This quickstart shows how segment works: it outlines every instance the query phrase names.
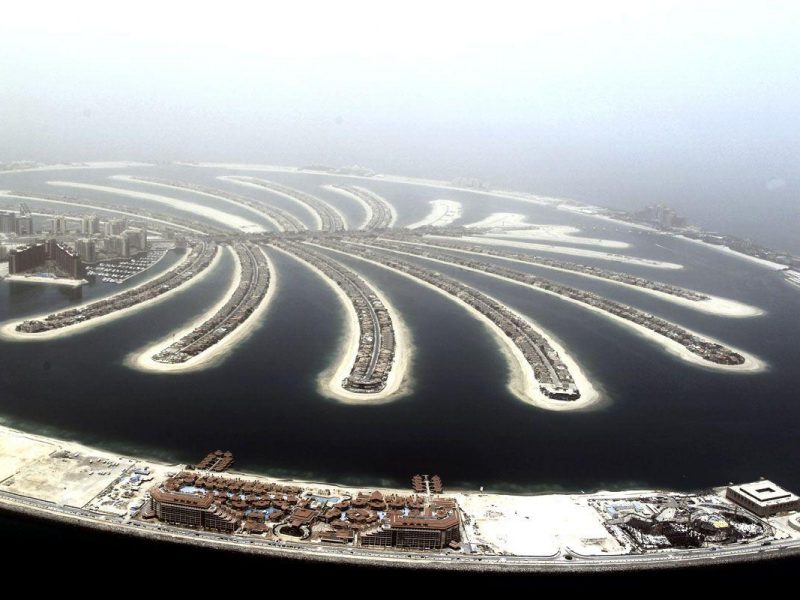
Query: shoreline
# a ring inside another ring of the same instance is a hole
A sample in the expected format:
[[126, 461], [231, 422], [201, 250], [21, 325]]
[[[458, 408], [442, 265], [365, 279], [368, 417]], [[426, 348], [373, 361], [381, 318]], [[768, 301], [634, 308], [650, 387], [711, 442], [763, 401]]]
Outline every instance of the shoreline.
[[235, 344], [249, 338], [262, 324], [260, 319], [266, 311], [274, 295], [277, 284], [276, 272], [269, 257], [259, 245], [258, 249], [266, 258], [270, 274], [270, 283], [267, 293], [246, 321], [220, 341], [199, 354], [181, 363], [163, 363], [153, 360], [152, 356], [170, 344], [170, 339], [180, 339], [210, 318], [226, 304], [237, 288], [242, 271], [241, 267], [231, 246], [226, 246], [226, 250], [234, 259], [234, 268], [229, 285], [222, 299], [188, 325], [172, 335], [165, 337], [141, 350], [132, 352], [123, 362], [127, 367], [144, 372], [167, 374], [181, 374], [212, 367], [222, 362], [232, 351]]
[[462, 218], [463, 210], [462, 203], [453, 200], [439, 199], [429, 201], [431, 208], [430, 212], [422, 219], [414, 223], [405, 226], [405, 229], [417, 229], [423, 227], [444, 227]]
[[533, 370], [518, 347], [504, 334], [502, 330], [487, 317], [468, 304], [438, 287], [404, 272], [375, 261], [358, 256], [351, 256], [355, 258], [401, 275], [442, 295], [466, 309], [469, 314], [484, 325], [493, 333], [501, 352], [506, 359], [508, 370], [508, 382], [507, 387], [512, 394], [525, 403], [542, 409], [556, 411], [570, 411], [594, 408], [604, 399], [585, 374], [578, 364], [555, 339], [550, 333], [533, 320], [512, 309], [492, 296], [480, 291], [487, 297], [503, 305], [512, 313], [518, 316], [544, 337], [567, 366], [581, 395], [579, 399], [572, 401], [555, 400], [546, 396], [540, 391], [538, 382], [533, 375]]
[[438, 239], [458, 240], [481, 244], [516, 248], [576, 256], [598, 260], [627, 263], [632, 265], [663, 269], [675, 270], [684, 269], [683, 265], [650, 259], [644, 259], [631, 256], [563, 246], [557, 246], [527, 242], [522, 242], [482, 236], [462, 236], [458, 237], [429, 234], [429, 236]]
[[47, 184], [56, 187], [102, 192], [120, 196], [163, 204], [179, 211], [201, 216], [235, 230], [244, 233], [265, 233], [265, 229], [257, 224], [242, 217], [223, 212], [213, 208], [166, 196], [124, 188], [76, 182], [62, 181], [48, 181]]
[[702, 312], [722, 317], [737, 318], [746, 318], [760, 316], [767, 314], [765, 310], [733, 300], [702, 292], [696, 292], [709, 296], [707, 300], [696, 301], [666, 293], [658, 290], [637, 286], [621, 281], [606, 278], [591, 274], [574, 271], [553, 266], [532, 263], [522, 260], [509, 257], [502, 257], [466, 250], [446, 248], [422, 243], [404, 242], [428, 248], [445, 251], [453, 251], [488, 258], [494, 258], [507, 261], [593, 279], [611, 284], [619, 285], [631, 290], [647, 294], [668, 302]]
[[333, 192], [356, 201], [364, 210], [366, 214], [366, 218], [354, 229], [360, 231], [365, 231], [367, 226], [374, 216], [374, 212], [369, 204], [358, 196], [347, 191], [348, 190], [343, 190], [332, 185], [323, 185], [322, 188], [323, 189]]
[[[313, 272], [331, 288], [344, 306], [347, 315], [342, 347], [336, 360], [317, 377], [318, 390], [321, 395], [349, 405], [379, 405], [394, 401], [411, 393], [410, 365], [413, 354], [413, 343], [407, 329], [392, 305], [386, 301], [385, 296], [363, 276], [359, 276], [373, 291], [390, 313], [395, 337], [395, 355], [384, 389], [376, 393], [359, 394], [342, 389], [341, 382], [350, 372], [359, 348], [360, 332], [358, 317], [350, 299], [341, 288], [318, 268], [282, 249], [272, 247], [293, 259]], [[313, 243], [308, 245], [327, 250], [331, 250]]]
[[[753, 355], [709, 336], [698, 333], [688, 328], [680, 326], [684, 331], [702, 338], [710, 342], [720, 344], [730, 350], [738, 353], [744, 357], [745, 361], [742, 365], [723, 365], [710, 362], [691, 352], [676, 342], [645, 327], [596, 307], [565, 296], [499, 275], [464, 266], [458, 265], [440, 260], [392, 250], [397, 253], [450, 266], [454, 268], [466, 270], [511, 283], [545, 294], [551, 295], [625, 324], [639, 335], [658, 344], [669, 353], [695, 365], [713, 370], [729, 372], [739, 374], [747, 374], [765, 371], [769, 365]], [[386, 250], [379, 247], [368, 246], [377, 250]]]
[[140, 184], [154, 186], [212, 198], [232, 205], [238, 208], [247, 210], [263, 219], [267, 220], [275, 227], [278, 232], [284, 232], [283, 228], [267, 214], [251, 206], [237, 202], [229, 198], [209, 192], [202, 191], [170, 184], [141, 179], [134, 176], [122, 175], [115, 175], [108, 178], [113, 180]]
[[[212, 269], [216, 268], [220, 255], [218, 247], [214, 257], [208, 266], [201, 272], [183, 284], [173, 288], [151, 299], [86, 321], [40, 333], [24, 334], [15, 330], [16, 325], [26, 320], [43, 320], [48, 314], [23, 317], [0, 323], [0, 339], [18, 342], [33, 342], [44, 341], [78, 334], [120, 318], [130, 315], [145, 309], [171, 296], [176, 292], [189, 289], [195, 284], [205, 278]], [[187, 260], [191, 254], [187, 249], [184, 258], [165, 271], [156, 273], [149, 278], [139, 283], [131, 289], [144, 285], [177, 267]], [[82, 308], [100, 300], [109, 298], [115, 294], [109, 296], [97, 298], [69, 309], [75, 309]]]
[[[8, 190], [0, 190], [0, 198], [10, 198], [35, 202], [42, 202], [66, 205], [71, 207], [86, 208], [98, 211], [111, 213], [153, 222], [184, 231], [189, 231], [202, 236], [207, 234], [200, 230], [194, 229], [184, 225], [173, 223], [169, 221], [139, 214], [119, 209], [108, 208], [85, 203], [86, 202], [71, 202], [64, 200], [59, 200], [37, 197], [39, 196], [24, 196], [12, 193]], [[73, 219], [77, 219], [80, 217], [68, 217]]]
[[582, 229], [567, 225], [539, 224], [527, 222], [527, 216], [520, 213], [495, 212], [479, 221], [464, 226], [469, 229], [487, 228], [492, 230], [497, 229], [503, 231], [488, 231], [485, 236], [499, 238], [512, 237], [525, 238], [582, 245], [588, 245], [609, 248], [623, 249], [631, 247], [629, 243], [615, 240], [576, 236]]
[[27, 276], [23, 274], [17, 274], [13, 275], [7, 275], [3, 276], [3, 280], [13, 283], [28, 283], [54, 285], [76, 288], [80, 287], [89, 283], [86, 279], [74, 279], [55, 277], [54, 278], [35, 276], [33, 275]]
[[143, 163], [135, 161], [89, 161], [81, 163], [59, 163], [48, 165], [42, 165], [34, 167], [24, 167], [12, 169], [0, 169], [0, 175], [5, 174], [24, 173], [28, 172], [47, 171], [77, 170], [82, 169], [114, 169], [144, 167], [153, 167], [157, 165], [150, 163]]

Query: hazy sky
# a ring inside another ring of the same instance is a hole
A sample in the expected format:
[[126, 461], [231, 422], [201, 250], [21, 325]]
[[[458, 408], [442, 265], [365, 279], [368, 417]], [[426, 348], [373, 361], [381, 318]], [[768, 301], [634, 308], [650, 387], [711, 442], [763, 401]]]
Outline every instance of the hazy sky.
[[501, 183], [536, 184], [548, 191], [630, 201], [641, 195], [664, 201], [676, 194], [668, 182], [680, 178], [688, 189], [709, 188], [710, 196], [747, 186], [769, 194], [797, 194], [800, 153], [800, 2], [757, 2], [430, 2], [162, 2], [25, 2], [4, 6], [0, 27], [0, 160], [192, 159], [303, 163], [359, 164], [411, 174], [478, 175]]

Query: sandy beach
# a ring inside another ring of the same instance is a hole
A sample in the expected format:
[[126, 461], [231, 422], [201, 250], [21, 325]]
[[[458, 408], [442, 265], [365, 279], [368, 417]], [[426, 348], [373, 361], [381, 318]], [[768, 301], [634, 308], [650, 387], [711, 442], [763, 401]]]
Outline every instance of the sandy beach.
[[[505, 333], [488, 318], [468, 304], [438, 287], [404, 272], [360, 256], [345, 254], [401, 275], [442, 295], [466, 309], [469, 314], [485, 325], [494, 336], [500, 349], [507, 361], [509, 368], [509, 379], [508, 388], [514, 396], [526, 403], [546, 410], [563, 411], [581, 410], [596, 406], [602, 397], [580, 367], [554, 337], [535, 322], [511, 310], [541, 334], [556, 351], [567, 366], [581, 394], [577, 401], [563, 401], [551, 399], [542, 393], [531, 368], [521, 351]], [[490, 295], [484, 295], [502, 304]], [[343, 253], [337, 250], [329, 249], [335, 252]]]
[[[204, 279], [218, 265], [221, 254], [218, 249], [210, 264], [200, 273], [181, 285], [173, 288], [151, 299], [120, 310], [69, 326], [33, 334], [19, 332], [15, 330], [16, 325], [26, 320], [42, 320], [54, 311], [48, 313], [20, 318], [0, 324], [0, 338], [9, 341], [36, 342], [59, 338], [77, 334], [126, 316], [133, 314], [154, 305], [179, 292], [187, 290]], [[136, 287], [143, 285], [176, 268], [187, 261], [190, 255], [188, 250], [183, 259], [169, 269], [157, 272], [147, 279], [139, 283]], [[84, 307], [100, 300], [109, 298], [113, 295], [97, 298], [70, 309], [76, 309]]]
[[492, 213], [491, 215], [477, 222], [466, 225], [467, 228], [488, 228], [505, 230], [501, 232], [488, 232], [486, 236], [501, 238], [506, 237], [523, 238], [583, 245], [590, 245], [608, 248], [624, 249], [630, 247], [629, 243], [613, 240], [578, 236], [581, 230], [572, 226], [528, 223], [526, 216], [519, 213]]
[[[721, 317], [744, 318], [760, 316], [766, 313], [763, 309], [729, 299], [691, 290], [709, 297], [705, 300], [693, 300], [660, 291], [594, 275], [542, 264], [532, 266], [550, 270], [568, 273], [624, 287], [631, 290], [653, 296], [665, 301], [694, 310]], [[494, 258], [530, 266], [533, 264], [522, 260], [511, 258], [488, 255], [466, 250], [452, 250], [456, 252], [473, 255], [485, 258]], [[451, 249], [421, 243], [403, 242], [435, 250], [451, 251]]]
[[[366, 217], [357, 229], [364, 230], [373, 217], [374, 213], [372, 207], [359, 196], [348, 191], [332, 185], [323, 185], [322, 188], [349, 198], [358, 202], [366, 213]], [[389, 227], [393, 227], [397, 219], [397, 212], [394, 206], [384, 198], [376, 193], [361, 187], [353, 186], [362, 191], [377, 197], [388, 206], [391, 215], [391, 219], [389, 223]]]
[[180, 211], [202, 216], [228, 227], [244, 233], [259, 233], [265, 231], [264, 227], [260, 225], [236, 215], [232, 215], [216, 209], [166, 196], [117, 187], [64, 181], [48, 181], [47, 184], [52, 186], [97, 191], [137, 199], [160, 203]]
[[76, 288], [89, 283], [84, 279], [73, 279], [58, 277], [45, 277], [33, 275], [9, 275], [4, 278], [7, 282], [30, 283], [61, 286]]
[[426, 217], [412, 224], [406, 226], [407, 229], [415, 229], [428, 226], [439, 227], [446, 226], [461, 218], [462, 212], [462, 204], [456, 201], [443, 199], [429, 201], [432, 209]]
[[144, 349], [133, 353], [126, 358], [124, 362], [128, 367], [147, 372], [176, 374], [196, 371], [220, 364], [235, 348], [236, 344], [246, 339], [263, 324], [262, 318], [276, 292], [277, 284], [276, 272], [268, 254], [259, 247], [258, 250], [265, 254], [270, 274], [270, 283], [267, 293], [244, 323], [239, 325], [234, 331], [204, 351], [184, 362], [168, 364], [153, 360], [153, 356], [167, 346], [187, 335], [214, 315], [224, 306], [236, 291], [242, 271], [241, 266], [231, 247], [226, 247], [227, 254], [234, 258], [235, 267], [232, 272], [226, 292], [220, 301], [184, 328], [150, 345]]
[[269, 222], [277, 231], [282, 232], [283, 230], [279, 223], [271, 218], [267, 213], [246, 204], [241, 203], [224, 196], [177, 185], [152, 181], [134, 176], [124, 175], [113, 175], [110, 179], [121, 181], [129, 182], [185, 192], [214, 199], [248, 211]]
[[0, 169], [0, 175], [4, 174], [43, 171], [80, 170], [78, 169], [118, 169], [140, 167], [154, 167], [154, 164], [131, 161], [91, 161], [82, 163], [61, 163], [49, 165], [43, 165], [32, 167], [23, 167], [11, 169]]
[[[189, 231], [201, 235], [206, 235], [203, 231], [161, 219], [154, 218], [127, 211], [93, 205], [83, 202], [76, 202], [43, 198], [33, 195], [25, 196], [13, 194], [11, 191], [4, 190], [0, 190], [0, 198], [9, 198], [64, 205], [71, 207], [87, 208], [92, 210], [116, 214], [137, 219], [161, 224], [184, 231]], [[78, 217], [67, 217], [75, 220]]]
[[[276, 190], [268, 189], [261, 186], [256, 183], [241, 180], [228, 176], [219, 176], [217, 179], [230, 182], [241, 186], [259, 190], [266, 193], [277, 195], [292, 201], [301, 207], [312, 216], [315, 225], [314, 226], [316, 230], [322, 230], [322, 219], [320, 214], [311, 206], [300, 200], [291, 194]], [[340, 216], [346, 230], [348, 228], [347, 221], [340, 211], [328, 203], [323, 200], [315, 198], [321, 203]], [[264, 183], [272, 183], [265, 180]]]
[[[395, 337], [395, 355], [384, 389], [376, 393], [362, 394], [350, 392], [342, 387], [342, 380], [350, 374], [358, 350], [360, 335], [358, 316], [347, 294], [333, 281], [318, 268], [279, 248], [274, 248], [290, 257], [313, 272], [324, 281], [336, 294], [347, 313], [341, 351], [329, 368], [322, 372], [318, 378], [318, 391], [324, 396], [346, 404], [359, 405], [381, 405], [395, 400], [410, 393], [410, 369], [413, 352], [413, 346], [409, 332], [399, 314], [387, 300], [384, 294], [363, 276], [359, 275], [372, 289], [390, 313]], [[331, 250], [315, 244], [307, 244], [323, 250]]]
[[[723, 365], [710, 362], [691, 352], [682, 345], [645, 327], [601, 309], [562, 295], [496, 274], [458, 265], [457, 268], [474, 272], [519, 285], [540, 293], [548, 294], [605, 316], [630, 328], [639, 335], [659, 345], [669, 353], [691, 363], [708, 369], [733, 373], [753, 373], [763, 371], [768, 367], [763, 361], [739, 349], [704, 334], [698, 333], [688, 328], [682, 327], [685, 331], [711, 342], [720, 344], [740, 354], [746, 359], [742, 365]], [[433, 262], [454, 266], [448, 262], [430, 258], [423, 259]], [[423, 258], [410, 253], [396, 252], [416, 258]], [[358, 244], [379, 250], [384, 249], [366, 244]]]
[[630, 264], [663, 269], [682, 269], [683, 265], [667, 262], [633, 257], [626, 255], [608, 253], [580, 248], [523, 242], [482, 236], [470, 236], [454, 237], [434, 235], [428, 236], [437, 239], [463, 241], [491, 245], [554, 253]]

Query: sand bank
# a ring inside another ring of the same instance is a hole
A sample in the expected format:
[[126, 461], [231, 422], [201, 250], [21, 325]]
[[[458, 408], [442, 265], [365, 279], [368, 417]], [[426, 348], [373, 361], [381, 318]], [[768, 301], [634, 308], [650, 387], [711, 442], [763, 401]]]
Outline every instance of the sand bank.
[[8, 173], [16, 173], [40, 171], [54, 171], [67, 170], [90, 169], [117, 169], [139, 167], [153, 167], [153, 164], [130, 161], [91, 161], [82, 163], [61, 163], [49, 165], [40, 165], [32, 167], [22, 167], [11, 169], [0, 169], [0, 175]]
[[[444, 296], [467, 310], [469, 314], [488, 327], [489, 331], [494, 334], [497, 344], [507, 361], [509, 369], [509, 382], [507, 387], [512, 394], [524, 402], [542, 409], [558, 411], [568, 411], [585, 409], [598, 403], [601, 397], [580, 367], [553, 336], [532, 320], [506, 308], [539, 332], [557, 352], [562, 360], [567, 366], [581, 394], [577, 401], [563, 401], [551, 399], [542, 393], [531, 368], [521, 351], [505, 333], [487, 317], [465, 302], [432, 284], [404, 272], [375, 261], [356, 255], [350, 255], [337, 250], [325, 248], [383, 268], [401, 275]], [[489, 295], [481, 292], [486, 296], [499, 303], [505, 305]]]
[[715, 250], [724, 254], [738, 258], [775, 270], [789, 270], [789, 266], [741, 253], [723, 245], [712, 244], [699, 240], [694, 239], [681, 235], [670, 234], [673, 237]]
[[524, 249], [596, 259], [662, 269], [682, 269], [683, 265], [667, 262], [634, 257], [626, 255], [616, 254], [571, 247], [532, 243], [481, 236], [466, 236], [460, 237], [429, 235], [433, 238], [455, 241], [463, 241], [491, 245]]
[[445, 251], [451, 251], [478, 256], [484, 258], [493, 258], [570, 274], [605, 282], [610, 284], [622, 286], [628, 289], [656, 297], [662, 300], [701, 312], [723, 317], [742, 318], [760, 316], [766, 313], [762, 309], [733, 300], [693, 290], [688, 290], [703, 294], [709, 298], [697, 301], [656, 290], [630, 284], [623, 282], [594, 275], [542, 264], [535, 264], [519, 259], [489, 255], [467, 250], [459, 250], [420, 243], [408, 242], [403, 241], [406, 243], [436, 250]]
[[[107, 299], [114, 295], [94, 299], [80, 305], [34, 316], [19, 318], [0, 324], [0, 339], [11, 341], [36, 342], [61, 338], [84, 332], [95, 327], [105, 324], [140, 311], [162, 301], [180, 291], [187, 290], [205, 278], [218, 264], [220, 256], [218, 249], [210, 264], [200, 273], [188, 281], [153, 298], [126, 308], [72, 325], [38, 333], [23, 333], [15, 330], [15, 326], [26, 320], [44, 320], [48, 315], [61, 310], [82, 308], [100, 300]], [[187, 251], [183, 259], [169, 269], [154, 274], [134, 287], [118, 293], [126, 293], [157, 278], [166, 273], [175, 269], [187, 261], [192, 252]]]
[[[83, 202], [76, 202], [43, 198], [33, 195], [26, 196], [20, 195], [16, 195], [5, 189], [0, 192], [0, 198], [8, 198], [64, 205], [71, 207], [87, 208], [98, 211], [111, 213], [133, 218], [162, 224], [173, 228], [192, 232], [201, 235], [206, 235], [202, 230], [195, 229], [166, 220], [150, 217], [133, 212], [99, 206]], [[68, 217], [74, 219], [78, 217]]]
[[[357, 230], [365, 230], [367, 226], [373, 218], [374, 212], [371, 205], [362, 199], [359, 195], [332, 185], [323, 185], [322, 188], [339, 194], [345, 196], [358, 202], [362, 207], [366, 213], [366, 217], [362, 223], [358, 226]], [[362, 187], [351, 186], [367, 194], [371, 195], [387, 206], [390, 212], [391, 216], [388, 227], [393, 227], [397, 219], [397, 212], [394, 206], [388, 200], [372, 191]]]
[[460, 218], [462, 214], [462, 206], [460, 202], [451, 200], [438, 199], [429, 202], [431, 209], [430, 213], [424, 218], [410, 225], [405, 226], [408, 229], [414, 229], [429, 226], [437, 227], [449, 225]]
[[222, 299], [186, 327], [164, 338], [142, 350], [133, 353], [124, 360], [126, 366], [142, 371], [162, 373], [185, 373], [200, 370], [218, 365], [230, 354], [234, 351], [236, 344], [246, 339], [262, 325], [261, 317], [265, 314], [270, 303], [276, 292], [277, 282], [276, 272], [268, 255], [260, 247], [255, 251], [260, 251], [265, 255], [270, 273], [270, 281], [267, 293], [250, 315], [247, 320], [220, 341], [185, 362], [168, 364], [154, 360], [153, 356], [177, 340], [190, 333], [222, 309], [235, 292], [242, 274], [241, 264], [231, 247], [226, 247], [227, 251], [234, 259], [235, 266], [230, 279], [228, 287]]
[[[682, 345], [643, 326], [608, 312], [602, 309], [556, 293], [496, 274], [435, 259], [397, 251], [390, 251], [399, 254], [447, 265], [481, 274], [525, 287], [532, 290], [553, 296], [598, 313], [616, 321], [630, 328], [639, 335], [658, 344], [669, 353], [693, 364], [709, 369], [734, 373], [752, 373], [764, 371], [767, 366], [763, 361], [743, 351], [704, 334], [699, 333], [684, 327], [680, 327], [685, 331], [713, 343], [718, 343], [733, 351], [738, 353], [746, 359], [742, 365], [723, 365], [710, 362], [691, 352]], [[358, 244], [373, 249], [385, 251], [384, 248], [367, 244]]]
[[[290, 200], [300, 206], [313, 217], [315, 230], [322, 230], [322, 217], [314, 207], [299, 199], [294, 195], [280, 191], [267, 188], [257, 183], [242, 180], [229, 176], [219, 176], [217, 179], [235, 184], [241, 186], [259, 190], [263, 192], [276, 195]], [[342, 214], [336, 209], [322, 200], [317, 198], [320, 203], [330, 208], [330, 210], [336, 213], [340, 216], [345, 227], [347, 230], [347, 223]], [[272, 182], [263, 181], [268, 184]]]
[[202, 196], [218, 200], [248, 211], [268, 221], [280, 232], [284, 231], [281, 225], [271, 217], [267, 213], [256, 208], [236, 201], [230, 198], [220, 195], [177, 185], [152, 181], [134, 176], [122, 175], [113, 175], [110, 179], [175, 190]]
[[[342, 387], [342, 380], [350, 374], [358, 351], [360, 336], [360, 328], [357, 314], [349, 297], [334, 281], [315, 266], [276, 246], [275, 249], [289, 256], [309, 269], [322, 279], [335, 293], [344, 307], [347, 314], [341, 351], [330, 367], [321, 373], [318, 379], [318, 389], [321, 395], [347, 404], [358, 405], [379, 405], [393, 401], [410, 393], [410, 368], [413, 351], [413, 347], [409, 331], [398, 313], [376, 286], [359, 274], [362, 280], [371, 287], [390, 314], [395, 335], [395, 352], [392, 367], [387, 378], [386, 386], [380, 392], [363, 394], [351, 392]], [[331, 250], [315, 244], [307, 244], [323, 250]]]
[[572, 226], [528, 223], [526, 215], [518, 213], [492, 213], [491, 215], [477, 222], [467, 225], [468, 228], [486, 228], [506, 230], [502, 232], [490, 232], [485, 235], [492, 237], [509, 237], [534, 239], [582, 245], [590, 245], [609, 248], [617, 248], [622, 249], [630, 247], [629, 243], [613, 240], [576, 236], [581, 230]]
[[76, 288], [89, 283], [84, 279], [74, 279], [55, 277], [48, 277], [32, 275], [9, 275], [4, 278], [7, 282], [31, 283], [62, 286]]
[[95, 191], [123, 196], [131, 198], [155, 202], [169, 206], [177, 210], [202, 216], [230, 228], [246, 233], [259, 233], [265, 231], [264, 227], [241, 217], [229, 214], [216, 209], [166, 196], [122, 188], [76, 182], [58, 181], [47, 181], [48, 185], [59, 187], [63, 187]]

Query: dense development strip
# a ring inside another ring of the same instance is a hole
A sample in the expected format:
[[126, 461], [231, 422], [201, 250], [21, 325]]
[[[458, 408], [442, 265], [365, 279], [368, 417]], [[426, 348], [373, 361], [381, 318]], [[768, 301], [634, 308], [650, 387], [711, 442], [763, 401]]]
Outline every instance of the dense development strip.
[[203, 186], [187, 182], [164, 180], [148, 177], [114, 176], [113, 179], [162, 187], [189, 192], [230, 203], [247, 209], [271, 221], [280, 232], [296, 233], [307, 229], [299, 219], [290, 213], [274, 206], [223, 190]]
[[367, 220], [358, 229], [365, 230], [385, 229], [393, 226], [397, 216], [394, 207], [390, 204], [382, 197], [367, 189], [359, 186], [332, 185], [327, 188], [355, 199], [363, 205], [367, 214]]
[[386, 252], [336, 240], [320, 239], [315, 241], [321, 245], [348, 254], [362, 257], [393, 269], [420, 280], [456, 298], [474, 309], [489, 320], [503, 332], [522, 354], [530, 368], [542, 394], [549, 398], [557, 400], [578, 400], [581, 394], [567, 366], [547, 339], [526, 320], [496, 300], [471, 287], [432, 271], [400, 260]]
[[218, 179], [249, 187], [259, 188], [292, 200], [304, 206], [314, 217], [317, 221], [321, 230], [328, 232], [341, 232], [347, 229], [342, 215], [333, 207], [326, 202], [312, 195], [296, 189], [273, 182], [253, 177], [235, 176], [223, 176]]
[[15, 327], [16, 332], [28, 334], [38, 334], [75, 325], [116, 312], [128, 309], [145, 302], [151, 301], [161, 295], [178, 287], [191, 280], [208, 267], [217, 252], [217, 245], [211, 241], [192, 241], [188, 255], [175, 267], [158, 277], [134, 288], [91, 303], [83, 307], [69, 309], [50, 315], [43, 319], [26, 320]]
[[380, 392], [385, 389], [390, 372], [394, 366], [397, 347], [393, 321], [388, 309], [376, 293], [361, 277], [341, 263], [307, 246], [277, 240], [274, 245], [315, 267], [336, 284], [346, 295], [356, 312], [359, 324], [358, 349], [349, 375], [341, 381], [341, 387], [350, 392], [368, 394]]
[[[167, 227], [199, 234], [214, 234], [223, 233], [224, 230], [210, 225], [161, 213], [157, 213], [136, 207], [114, 204], [109, 204], [98, 201], [90, 201], [72, 196], [12, 191], [1, 191], [0, 198], [10, 198], [22, 200], [28, 200], [69, 206], [76, 209], [85, 208], [100, 210], [125, 216], [139, 218], [150, 222], [153, 230], [162, 231]], [[81, 214], [74, 218], [80, 218]]]
[[399, 234], [403, 236], [396, 241], [482, 255], [531, 264], [539, 267], [556, 269], [566, 271], [671, 295], [688, 300], [697, 301], [709, 300], [710, 296], [696, 291], [620, 272], [608, 270], [597, 267], [522, 253], [498, 251], [481, 245], [459, 242], [440, 241], [426, 237], [410, 238], [406, 235]]
[[212, 316], [179, 340], [153, 355], [153, 360], [167, 364], [183, 363], [197, 356], [232, 333], [248, 319], [267, 294], [270, 283], [270, 272], [266, 257], [262, 251], [246, 243], [235, 243], [234, 248], [240, 268], [240, 280], [234, 292], [223, 306]]
[[745, 361], [745, 357], [731, 349], [690, 332], [673, 323], [627, 305], [610, 300], [593, 293], [554, 282], [535, 275], [518, 271], [494, 264], [475, 260], [437, 249], [383, 241], [376, 241], [373, 246], [400, 252], [490, 274], [564, 297], [610, 314], [645, 328], [658, 335], [678, 343], [691, 353], [710, 363], [718, 365], [742, 365]]

